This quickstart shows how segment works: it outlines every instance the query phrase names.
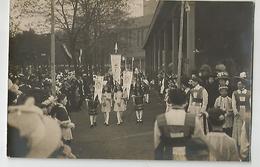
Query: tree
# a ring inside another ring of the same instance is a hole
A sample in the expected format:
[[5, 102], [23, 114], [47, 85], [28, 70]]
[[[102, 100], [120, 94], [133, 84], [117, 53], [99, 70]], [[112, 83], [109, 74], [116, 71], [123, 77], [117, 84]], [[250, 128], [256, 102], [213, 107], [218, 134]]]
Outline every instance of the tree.
[[56, 12], [57, 12], [56, 18], [57, 24], [60, 29], [64, 30], [65, 34], [65, 39], [69, 46], [70, 51], [73, 56], [73, 63], [75, 68], [77, 68], [78, 62], [78, 57], [77, 50], [80, 48], [85, 48], [85, 55], [91, 55], [91, 60], [93, 64], [101, 63], [102, 58], [99, 56], [104, 53], [100, 52], [100, 47], [103, 42], [101, 42], [104, 37], [109, 37], [108, 33], [112, 33], [111, 30], [115, 28], [125, 17], [127, 15], [126, 11], [127, 7], [127, 1], [125, 0], [67, 0], [57, 0]]
[[[56, 31], [62, 31], [63, 36], [57, 36], [57, 41], [64, 43], [68, 46], [68, 48], [72, 55], [72, 64], [74, 65], [76, 73], [79, 65], [78, 58], [79, 54], [78, 53], [81, 47], [84, 51], [84, 55], [89, 57], [84, 57], [85, 61], [91, 61], [92, 64], [102, 64], [104, 55], [109, 53], [113, 47], [115, 40], [116, 42], [117, 27], [126, 19], [128, 6], [127, 0], [55, 0], [55, 25]], [[18, 12], [23, 11], [19, 16], [19, 18], [14, 18], [16, 15], [11, 13], [12, 19], [12, 33], [15, 35], [17, 31], [14, 27], [19, 27], [19, 20], [23, 17], [27, 16], [39, 18], [40, 22], [35, 19], [27, 26], [35, 30], [36, 33], [45, 33], [50, 31], [50, 7], [50, 1], [40, 0], [12, 0], [13, 5], [18, 6], [12, 10], [14, 14], [16, 9]]]

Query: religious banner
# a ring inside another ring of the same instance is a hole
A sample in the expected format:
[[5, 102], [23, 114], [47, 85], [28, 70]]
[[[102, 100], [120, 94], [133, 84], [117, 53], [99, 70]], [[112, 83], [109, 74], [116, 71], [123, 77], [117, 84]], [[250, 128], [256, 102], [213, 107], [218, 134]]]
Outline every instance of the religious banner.
[[111, 55], [111, 62], [112, 70], [113, 80], [117, 82], [118, 83], [120, 83], [121, 65], [121, 55]]
[[98, 99], [101, 104], [102, 91], [103, 87], [103, 81], [104, 77], [102, 76], [96, 76], [95, 83], [94, 98], [95, 99], [97, 95], [98, 97]]
[[123, 89], [126, 89], [128, 97], [129, 98], [131, 86], [133, 73], [132, 71], [124, 71], [123, 74]]

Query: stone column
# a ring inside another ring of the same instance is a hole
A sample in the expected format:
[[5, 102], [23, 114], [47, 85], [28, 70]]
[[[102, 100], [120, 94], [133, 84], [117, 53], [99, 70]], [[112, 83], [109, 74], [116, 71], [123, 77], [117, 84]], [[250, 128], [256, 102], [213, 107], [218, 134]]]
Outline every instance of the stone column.
[[195, 68], [195, 34], [195, 2], [188, 2], [189, 6], [190, 6], [189, 11], [185, 11], [187, 12], [187, 66], [189, 66], [185, 69], [187, 69], [186, 74], [191, 75], [192, 70], [196, 69]]
[[157, 47], [156, 42], [157, 44], [156, 40], [156, 36], [154, 34], [153, 39], [153, 70], [156, 71], [157, 71], [157, 60], [158, 62], [157, 57]]
[[158, 72], [160, 70], [161, 66], [161, 48], [162, 50], [161, 43], [161, 35], [162, 34], [158, 33], [158, 48], [157, 52], [158, 56]]
[[176, 30], [177, 28], [177, 24], [178, 26], [177, 22], [178, 20], [174, 18], [174, 14], [172, 20], [171, 24], [172, 24], [171, 28], [172, 34], [171, 38], [172, 42], [172, 52], [171, 54], [172, 58], [172, 62], [174, 66], [173, 67], [173, 72], [176, 73], [177, 73], [177, 63], [178, 59], [177, 61], [178, 47], [178, 35]]
[[166, 24], [166, 28], [165, 26], [163, 37], [164, 43], [163, 55], [162, 53], [163, 56], [163, 60], [162, 58], [164, 69], [165, 70], [166, 70], [169, 63], [168, 60], [169, 60], [168, 55], [168, 51], [169, 49], [168, 44], [169, 46], [168, 41], [168, 33], [167, 29], [168, 30], [167, 28], [168, 24]]

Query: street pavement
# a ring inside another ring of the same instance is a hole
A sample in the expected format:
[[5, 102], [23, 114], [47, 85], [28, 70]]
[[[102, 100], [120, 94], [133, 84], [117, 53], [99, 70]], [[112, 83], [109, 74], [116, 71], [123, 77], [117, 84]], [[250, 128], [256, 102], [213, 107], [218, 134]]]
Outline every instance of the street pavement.
[[142, 125], [136, 123], [136, 117], [133, 104], [132, 106], [132, 99], [130, 99], [128, 105], [127, 110], [124, 114], [123, 118], [124, 122], [121, 126], [116, 125], [117, 121], [115, 112], [110, 112], [110, 126], [104, 126], [104, 118], [103, 113], [99, 112], [97, 118], [97, 126], [93, 128], [89, 127], [90, 123], [89, 118], [87, 111], [73, 112], [71, 114], [71, 120], [76, 124], [76, 128], [72, 132], [74, 138], [72, 144], [72, 152], [79, 158], [86, 159], [140, 159], [149, 160], [153, 159], [153, 135], [154, 121], [157, 115], [165, 111], [165, 107], [164, 103], [160, 99], [158, 93], [153, 90], [150, 96], [151, 99], [150, 104], [146, 104], [144, 110], [143, 121], [144, 121]]

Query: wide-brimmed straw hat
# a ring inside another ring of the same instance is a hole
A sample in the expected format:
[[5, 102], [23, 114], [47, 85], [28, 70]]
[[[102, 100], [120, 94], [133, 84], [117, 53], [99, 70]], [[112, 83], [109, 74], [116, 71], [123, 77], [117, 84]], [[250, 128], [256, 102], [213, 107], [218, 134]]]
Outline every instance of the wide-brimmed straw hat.
[[[36, 158], [46, 158], [50, 156], [60, 145], [61, 137], [61, 130], [59, 125], [57, 121], [50, 117], [44, 115], [41, 109], [34, 105], [34, 98], [28, 98], [24, 105], [12, 106], [7, 107], [9, 111], [8, 118], [8, 124], [10, 127], [18, 129], [21, 138], [26, 138], [27, 142], [28, 151], [25, 157]], [[17, 155], [9, 155], [15, 157]], [[13, 149], [19, 149], [18, 147]]]

